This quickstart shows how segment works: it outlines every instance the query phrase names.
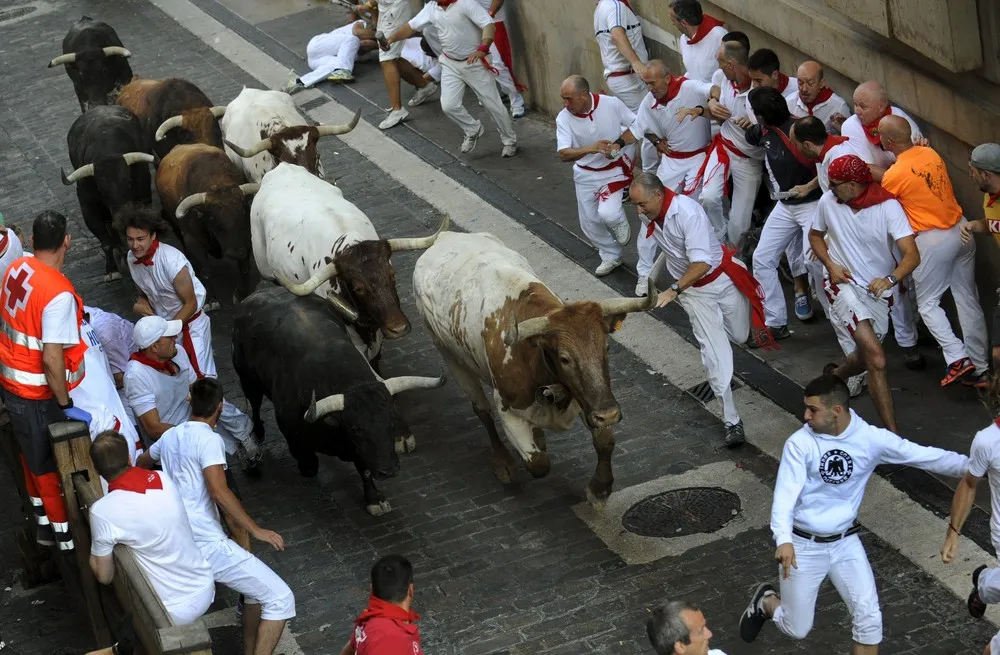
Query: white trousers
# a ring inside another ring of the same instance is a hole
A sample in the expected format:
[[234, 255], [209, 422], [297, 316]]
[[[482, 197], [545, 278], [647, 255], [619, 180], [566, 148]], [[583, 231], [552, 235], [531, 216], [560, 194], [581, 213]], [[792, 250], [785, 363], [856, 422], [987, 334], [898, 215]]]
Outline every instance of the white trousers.
[[524, 109], [524, 100], [522, 95], [517, 89], [510, 71], [503, 62], [500, 53], [495, 44], [490, 48], [491, 64], [498, 72], [496, 81], [504, 95], [508, 97], [510, 101], [511, 110]]
[[[808, 246], [808, 234], [812, 226], [818, 202], [789, 205], [779, 201], [775, 205], [765, 222], [756, 248], [753, 255], [753, 274], [761, 285], [765, 295], [763, 301], [766, 326], [773, 327], [787, 325], [788, 319], [785, 298], [779, 279], [778, 268], [781, 256], [792, 244], [802, 249]], [[799, 266], [807, 266], [815, 289], [822, 290], [822, 265], [808, 260], [805, 249], [797, 251]], [[790, 254], [789, 261], [791, 266], [793, 259]]]
[[748, 340], [750, 327], [750, 302], [734, 285], [728, 276], [723, 274], [704, 287], [691, 287], [684, 290], [677, 300], [689, 317], [694, 335], [699, 345], [702, 362], [707, 374], [709, 384], [722, 405], [725, 425], [734, 425], [741, 421], [733, 399], [731, 385], [734, 368], [731, 342], [741, 344]]
[[778, 566], [781, 604], [773, 616], [774, 623], [781, 632], [795, 639], [804, 639], [812, 628], [818, 591], [827, 575], [847, 605], [852, 618], [852, 637], [855, 642], [864, 645], [876, 645], [882, 641], [882, 619], [873, 572], [859, 537], [855, 534], [832, 543], [820, 544], [793, 535], [792, 540], [798, 568], [791, 568], [787, 580], [782, 577], [780, 563]]
[[[623, 179], [620, 173], [610, 177], [601, 178], [596, 175], [575, 181], [576, 193], [581, 230], [598, 250], [602, 261], [622, 260], [622, 247], [609, 232], [609, 226], [628, 220], [622, 206], [624, 190], [611, 194], [600, 194], [601, 190], [611, 182]], [[639, 235], [641, 241], [644, 234]]]
[[185, 625], [193, 622], [205, 614], [215, 599], [215, 586], [214, 581], [198, 593], [171, 604], [164, 603], [165, 608], [175, 625]]
[[231, 539], [212, 542], [197, 542], [205, 558], [212, 568], [214, 580], [244, 595], [244, 604], [249, 605], [262, 605], [261, 620], [286, 620], [295, 617], [295, 601], [293, 593], [285, 582], [269, 567], [254, 555], [248, 552]]
[[721, 242], [740, 247], [751, 223], [753, 209], [763, 173], [761, 160], [743, 157], [730, 152], [730, 173], [733, 192], [731, 204], [727, 217], [724, 208], [724, 169], [719, 162], [717, 148], [710, 152], [702, 187], [701, 202], [711, 222], [717, 237]]
[[[637, 113], [642, 101], [648, 93], [648, 89], [637, 74], [605, 77], [605, 84], [609, 92], [624, 103], [633, 113]], [[654, 146], [642, 135], [634, 135], [641, 145], [642, 168], [644, 172], [652, 172], [656, 170], [659, 163], [660, 155]]]
[[332, 32], [314, 36], [307, 45], [307, 61], [311, 71], [299, 77], [304, 87], [310, 87], [323, 80], [333, 72], [341, 69], [349, 71], [353, 71], [354, 66], [360, 46], [360, 40], [352, 34], [337, 34]]
[[[916, 346], [918, 339], [918, 335], [916, 323], [917, 315], [917, 309], [912, 275], [899, 281], [899, 283], [894, 289], [894, 298], [890, 313], [895, 340], [900, 347], [907, 348]], [[897, 262], [902, 260], [902, 253], [894, 243], [892, 245], [894, 258]]]
[[[942, 348], [946, 364], [950, 364], [969, 356], [979, 373], [988, 368], [987, 329], [975, 282], [975, 239], [970, 239], [965, 245], [961, 244], [960, 223], [947, 230], [933, 229], [918, 233], [915, 240], [922, 260], [912, 274], [918, 311], [928, 329]], [[956, 336], [940, 303], [941, 297], [949, 287], [953, 296], [964, 341]]]
[[[665, 156], [661, 157], [655, 173], [665, 187], [682, 194], [684, 188], [694, 188], [693, 192], [689, 194], [692, 199], [699, 200], [700, 194], [700, 186], [695, 179], [707, 154], [703, 154], [685, 159], [675, 159]], [[637, 267], [637, 274], [641, 277], [648, 276], [659, 251], [653, 238], [645, 239], [642, 231], [637, 241], [638, 258]]]
[[442, 67], [441, 80], [441, 107], [446, 116], [458, 125], [466, 136], [476, 135], [482, 127], [481, 122], [473, 117], [463, 105], [463, 98], [466, 86], [472, 89], [497, 126], [501, 141], [505, 145], [516, 145], [517, 140], [511, 117], [503, 105], [496, 85], [497, 77], [480, 62], [469, 64], [464, 61], [455, 61], [443, 55], [439, 59]]

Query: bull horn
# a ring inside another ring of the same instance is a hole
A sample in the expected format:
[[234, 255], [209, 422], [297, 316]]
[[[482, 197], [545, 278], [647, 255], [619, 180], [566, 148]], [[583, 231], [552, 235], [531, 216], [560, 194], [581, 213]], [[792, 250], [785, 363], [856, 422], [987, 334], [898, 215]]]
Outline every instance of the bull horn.
[[59, 65], [63, 65], [68, 64], [75, 63], [77, 57], [76, 53], [67, 53], [53, 59], [48, 63], [48, 68], [52, 68]]
[[94, 164], [87, 164], [75, 170], [68, 176], [61, 170], [62, 181], [64, 185], [70, 185], [80, 180], [94, 175]]
[[546, 333], [549, 329], [549, 320], [547, 316], [542, 316], [517, 322], [512, 316], [504, 332], [504, 342], [508, 347], [512, 347], [517, 343]]
[[193, 194], [184, 198], [177, 207], [175, 211], [176, 218], [181, 218], [185, 216], [187, 212], [196, 207], [203, 204], [207, 201], [207, 193], [203, 192]]
[[342, 317], [347, 323], [356, 323], [359, 317], [359, 312], [348, 303], [338, 294], [331, 291], [327, 296], [327, 300], [332, 304], [334, 308]]
[[445, 384], [445, 375], [437, 377], [409, 376], [403, 376], [395, 377], [384, 380], [384, 384], [390, 395], [394, 396], [402, 392], [420, 389], [431, 389], [440, 387]]
[[156, 160], [152, 155], [142, 152], [128, 152], [123, 155], [123, 158], [126, 164], [130, 166], [139, 163], [152, 163]]
[[320, 137], [344, 134], [351, 131], [355, 128], [359, 121], [361, 113], [361, 109], [358, 109], [350, 122], [346, 124], [336, 125], [328, 125], [322, 124], [316, 126], [318, 135]]
[[342, 394], [336, 394], [326, 397], [321, 400], [317, 401], [315, 391], [312, 394], [309, 408], [304, 416], [305, 420], [311, 423], [331, 413], [343, 411], [345, 403], [345, 396]]
[[267, 138], [258, 142], [249, 148], [243, 148], [232, 143], [227, 140], [224, 140], [225, 145], [228, 147], [241, 157], [246, 158], [251, 158], [262, 152], [269, 150], [272, 146], [271, 138]]
[[183, 116], [172, 116], [163, 122], [157, 129], [155, 135], [155, 140], [158, 142], [165, 138], [167, 132], [172, 129], [183, 126]]
[[226, 112], [227, 106], [212, 106], [210, 109], [210, 113], [217, 119], [223, 117]]
[[387, 241], [391, 251], [396, 252], [427, 249], [431, 247], [442, 232], [448, 229], [450, 222], [450, 216], [446, 214], [443, 218], [441, 225], [437, 231], [432, 235], [426, 237], [412, 238], [404, 238], [388, 239]]
[[644, 311], [651, 309], [655, 306], [656, 300], [656, 290], [651, 277], [647, 282], [647, 295], [643, 298], [633, 298], [621, 297], [598, 301], [604, 316], [609, 316]]
[[108, 47], [104, 47], [103, 50], [105, 56], [122, 56], [126, 58], [131, 57], [131, 52], [124, 47], [116, 46], [112, 46]]
[[275, 276], [279, 283], [293, 294], [299, 296], [306, 296], [312, 293], [321, 285], [337, 275], [336, 263], [332, 261], [303, 283], [295, 283], [287, 280], [275, 271]]
[[239, 185], [239, 188], [242, 193], [244, 197], [252, 196], [258, 192], [260, 188], [260, 183], [246, 183]]

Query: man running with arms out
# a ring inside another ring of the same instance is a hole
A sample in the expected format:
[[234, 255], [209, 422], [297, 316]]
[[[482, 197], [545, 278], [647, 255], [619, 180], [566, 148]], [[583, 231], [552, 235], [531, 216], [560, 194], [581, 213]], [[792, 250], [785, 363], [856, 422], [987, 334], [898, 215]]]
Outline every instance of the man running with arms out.
[[850, 408], [847, 385], [837, 376], [825, 375], [810, 382], [804, 390], [805, 425], [785, 441], [775, 486], [770, 524], [777, 547], [775, 557], [779, 564], [780, 596], [770, 582], [759, 585], [740, 621], [740, 638], [752, 643], [769, 618], [781, 632], [795, 639], [804, 639], [812, 628], [817, 596], [822, 583], [828, 575], [852, 615], [853, 655], [876, 655], [882, 638], [882, 620], [873, 572], [858, 534], [857, 517], [867, 483], [879, 464], [911, 465], [940, 475], [958, 478], [964, 475], [970, 463], [965, 455], [913, 443], [889, 431], [869, 425]]

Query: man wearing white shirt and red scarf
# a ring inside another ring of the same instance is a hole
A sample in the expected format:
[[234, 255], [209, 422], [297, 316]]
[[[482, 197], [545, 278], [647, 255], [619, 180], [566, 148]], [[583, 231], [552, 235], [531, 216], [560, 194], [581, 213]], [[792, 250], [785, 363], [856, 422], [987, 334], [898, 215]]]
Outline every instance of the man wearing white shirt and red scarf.
[[830, 134], [840, 134], [843, 123], [852, 113], [848, 104], [825, 83], [823, 67], [817, 62], [811, 60], [802, 63], [798, 68], [796, 77], [798, 85], [797, 94], [789, 100], [789, 110], [793, 116], [801, 117], [814, 116], [820, 119]]
[[749, 74], [752, 80], [752, 87], [769, 87], [774, 88], [789, 102], [798, 95], [798, 80], [787, 75], [780, 70], [780, 60], [774, 51], [766, 48], [762, 48], [753, 52], [748, 59], [748, 66]]
[[524, 101], [521, 92], [525, 91], [526, 87], [518, 81], [514, 72], [510, 40], [505, 21], [506, 15], [505, 0], [476, 0], [493, 18], [496, 32], [490, 50], [494, 67], [497, 71], [497, 81], [503, 92], [509, 99], [512, 118], [516, 120], [523, 117], [526, 112]]
[[471, 152], [484, 132], [483, 124], [471, 115], [461, 102], [465, 87], [470, 87], [495, 123], [503, 145], [502, 157], [512, 157], [517, 151], [517, 140], [510, 115], [503, 106], [496, 86], [497, 72], [487, 60], [496, 30], [492, 17], [474, 0], [435, 0], [427, 3], [415, 17], [392, 34], [383, 45], [383, 49], [390, 48], [394, 42], [407, 40], [430, 25], [435, 29], [443, 51], [439, 59], [442, 66], [441, 89], [441, 106], [444, 113], [463, 130], [465, 136], [461, 148], [462, 153]]
[[630, 147], [626, 153], [619, 150], [613, 142], [636, 118], [623, 101], [611, 96], [591, 93], [589, 83], [582, 76], [574, 75], [565, 80], [559, 90], [565, 108], [556, 116], [557, 150], [562, 161], [572, 163], [581, 229], [598, 250], [602, 261], [595, 271], [596, 276], [606, 276], [622, 264], [622, 247], [630, 240], [630, 228], [622, 207], [623, 195], [631, 181], [634, 153]]
[[[920, 259], [912, 229], [901, 205], [892, 195], [872, 179], [868, 166], [856, 155], [846, 155], [834, 160], [829, 167], [830, 191], [821, 198], [810, 240], [813, 252], [827, 269], [824, 290], [831, 305], [832, 322], [841, 339], [852, 338], [857, 347], [840, 366], [830, 363], [825, 371], [846, 379], [867, 369], [869, 388], [874, 404], [884, 425], [893, 432], [897, 429], [891, 392], [887, 375], [885, 354], [881, 344], [889, 326], [889, 311], [893, 298], [893, 287], [920, 264]], [[897, 264], [892, 245], [893, 241], [903, 254]]]
[[[650, 91], [641, 103], [635, 120], [628, 130], [635, 140], [650, 141], [651, 136], [661, 157], [656, 174], [665, 187], [679, 193], [685, 193], [697, 201], [700, 194], [700, 181], [698, 174], [707, 156], [711, 140], [711, 125], [706, 115], [705, 100], [711, 90], [711, 83], [670, 75], [664, 61], [651, 60], [641, 75]], [[639, 238], [637, 242], [639, 257], [637, 265], [638, 280], [635, 290], [636, 296], [645, 296], [647, 292], [647, 279], [658, 251], [655, 240]]]
[[[752, 85], [747, 64], [749, 53], [742, 43], [731, 41], [720, 46], [717, 56], [721, 71], [726, 81], [720, 86], [713, 86], [707, 108], [712, 117], [721, 123], [720, 132], [714, 138], [711, 151], [703, 166], [701, 202], [708, 215], [717, 238], [732, 247], [738, 252], [751, 223], [752, 212], [762, 177], [763, 150], [746, 142], [745, 131], [753, 124], [752, 115], [747, 96]], [[732, 203], [727, 217], [724, 210], [724, 200], [729, 188], [731, 176], [733, 186]]]
[[727, 31], [722, 21], [704, 13], [701, 4], [698, 0], [671, 0], [669, 18], [681, 34], [678, 40], [680, 51], [685, 68], [685, 78], [705, 82], [711, 81], [713, 74], [719, 67], [716, 57], [719, 48]]
[[730, 341], [741, 344], [747, 340], [752, 322], [755, 336], [766, 348], [775, 347], [764, 324], [762, 301], [763, 291], [743, 264], [734, 258], [731, 250], [724, 249], [712, 233], [705, 212], [696, 201], [665, 188], [655, 175], [642, 172], [630, 186], [630, 195], [645, 225], [645, 233], [638, 238], [654, 239], [664, 255], [667, 271], [677, 281], [657, 297], [657, 308], [677, 300], [689, 317], [694, 335], [698, 342], [710, 386], [722, 405], [727, 447], [736, 447], [745, 442], [744, 428], [733, 399], [731, 385], [734, 367]]
[[812, 629], [816, 598], [822, 583], [828, 575], [852, 614], [853, 655], [876, 655], [882, 638], [882, 620], [873, 572], [858, 534], [862, 527], [856, 522], [866, 485], [879, 464], [910, 465], [936, 474], [957, 478], [964, 476], [969, 467], [969, 459], [959, 453], [915, 444], [889, 431], [869, 425], [849, 407], [849, 393], [842, 379], [827, 374], [810, 382], [805, 389], [805, 425], [786, 440], [780, 461], [772, 504], [771, 522], [780, 574], [780, 595], [769, 582], [759, 585], [740, 621], [740, 638], [752, 643], [769, 618], [781, 632], [795, 639], [804, 639]]

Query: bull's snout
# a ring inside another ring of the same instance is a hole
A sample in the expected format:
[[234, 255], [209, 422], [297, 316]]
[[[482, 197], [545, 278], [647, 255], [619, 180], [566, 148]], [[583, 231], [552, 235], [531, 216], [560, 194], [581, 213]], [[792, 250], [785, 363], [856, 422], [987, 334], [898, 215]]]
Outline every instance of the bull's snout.
[[588, 422], [590, 427], [595, 428], [600, 428], [609, 426], [618, 423], [622, 417], [620, 407], [616, 404], [610, 407], [591, 411], [588, 415]]
[[401, 321], [389, 323], [382, 328], [383, 336], [387, 339], [392, 340], [402, 338], [411, 332], [411, 324], [407, 319], [403, 318]]

